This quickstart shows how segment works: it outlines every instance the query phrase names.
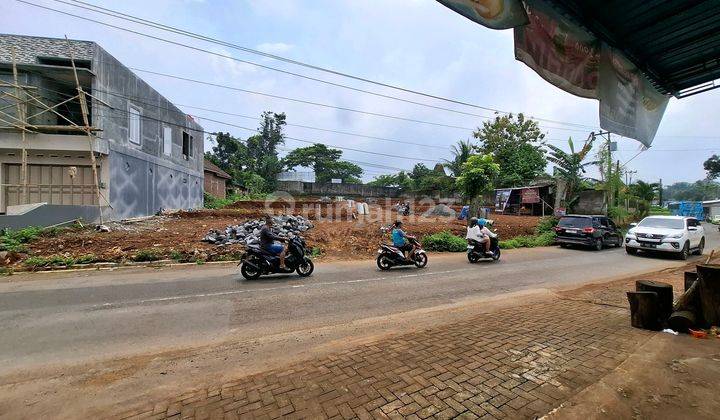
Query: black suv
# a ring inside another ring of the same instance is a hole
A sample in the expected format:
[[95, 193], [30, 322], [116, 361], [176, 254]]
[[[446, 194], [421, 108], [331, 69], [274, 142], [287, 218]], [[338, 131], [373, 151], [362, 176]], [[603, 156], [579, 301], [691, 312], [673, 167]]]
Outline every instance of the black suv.
[[572, 245], [580, 245], [593, 247], [594, 249], [599, 250], [606, 246], [613, 246], [618, 247], [622, 246], [623, 240], [622, 236], [613, 221], [604, 216], [588, 215], [568, 215], [562, 217], [555, 229], [556, 233], [556, 241], [562, 247], [566, 247]]

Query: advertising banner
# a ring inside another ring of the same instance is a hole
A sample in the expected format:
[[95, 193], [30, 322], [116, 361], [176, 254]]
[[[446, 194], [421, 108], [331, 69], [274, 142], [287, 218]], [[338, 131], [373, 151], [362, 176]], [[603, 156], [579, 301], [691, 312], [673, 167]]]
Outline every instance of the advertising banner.
[[440, 3], [467, 18], [475, 22], [492, 29], [508, 29], [527, 23], [527, 18], [521, 0], [436, 0]]
[[621, 54], [603, 43], [599, 74], [598, 98], [600, 102], [600, 122], [601, 128], [614, 133], [637, 140], [647, 147], [651, 145], [670, 98], [658, 92], [640, 71]]
[[598, 66], [600, 54], [600, 42], [596, 38], [556, 12], [553, 8], [541, 1], [527, 1], [528, 24], [514, 28], [515, 58], [527, 65], [550, 83], [570, 93], [587, 98], [597, 98], [596, 90], [598, 81]]
[[523, 204], [533, 204], [540, 202], [539, 188], [524, 188], [521, 192], [521, 198]]

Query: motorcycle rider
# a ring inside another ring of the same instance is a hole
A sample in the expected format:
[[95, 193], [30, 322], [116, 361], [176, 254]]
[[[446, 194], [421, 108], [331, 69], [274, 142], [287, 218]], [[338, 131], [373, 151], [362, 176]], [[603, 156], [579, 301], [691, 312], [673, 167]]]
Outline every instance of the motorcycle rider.
[[410, 259], [408, 253], [413, 251], [415, 247], [407, 239], [407, 235], [402, 229], [402, 222], [398, 220], [394, 224], [392, 232], [392, 236], [393, 246], [397, 248], [402, 251], [406, 260]]
[[[283, 270], [288, 269], [285, 265], [285, 258], [288, 247], [287, 244], [287, 239], [276, 235], [272, 232], [273, 220], [270, 215], [265, 215], [265, 224], [260, 230], [259, 239], [261, 248], [272, 255], [279, 255], [279, 268]], [[276, 243], [275, 241], [278, 241], [282, 243]]]
[[498, 236], [486, 227], [487, 221], [483, 218], [479, 219], [475, 217], [471, 217], [467, 230], [466, 239], [483, 245], [485, 254], [489, 254], [490, 250], [490, 238], [494, 238]]

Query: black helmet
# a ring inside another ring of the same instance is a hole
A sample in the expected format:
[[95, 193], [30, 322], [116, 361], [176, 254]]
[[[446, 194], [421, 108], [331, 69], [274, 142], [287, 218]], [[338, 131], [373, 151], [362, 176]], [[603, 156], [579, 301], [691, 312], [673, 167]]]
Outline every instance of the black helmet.
[[470, 227], [474, 227], [478, 222], [478, 218], [474, 217], [473, 217], [469, 219], [469, 225]]
[[395, 222], [394, 225], [396, 227], [400, 227], [402, 225], [402, 221], [399, 220]]

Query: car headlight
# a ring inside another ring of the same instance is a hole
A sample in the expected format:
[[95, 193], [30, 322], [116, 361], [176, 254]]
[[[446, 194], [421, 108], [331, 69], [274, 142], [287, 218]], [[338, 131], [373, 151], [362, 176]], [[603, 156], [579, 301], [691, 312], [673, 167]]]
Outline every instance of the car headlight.
[[675, 233], [667, 236], [667, 238], [671, 238], [676, 239], [682, 238], [683, 234], [684, 233]]
[[632, 229], [631, 229], [627, 231], [626, 236], [626, 237], [635, 238], [635, 231]]

